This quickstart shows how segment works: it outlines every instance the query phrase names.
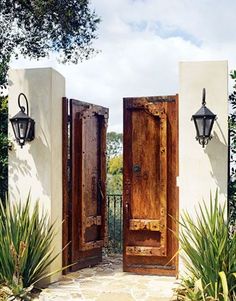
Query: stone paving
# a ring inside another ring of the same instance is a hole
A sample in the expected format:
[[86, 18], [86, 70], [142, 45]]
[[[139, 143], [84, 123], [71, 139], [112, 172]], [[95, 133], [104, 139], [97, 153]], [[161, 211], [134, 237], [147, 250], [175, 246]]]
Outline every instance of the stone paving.
[[122, 258], [119, 256], [110, 256], [104, 258], [102, 263], [92, 268], [86, 268], [62, 277], [60, 281], [51, 285], [47, 288], [43, 290], [39, 297], [39, 301], [49, 301], [53, 300], [60, 301], [78, 300], [85, 301], [167, 301], [174, 300], [173, 292], [173, 288], [177, 286], [177, 282], [175, 278], [171, 277], [164, 277], [149, 275], [138, 275], [130, 273], [126, 273], [122, 271]]

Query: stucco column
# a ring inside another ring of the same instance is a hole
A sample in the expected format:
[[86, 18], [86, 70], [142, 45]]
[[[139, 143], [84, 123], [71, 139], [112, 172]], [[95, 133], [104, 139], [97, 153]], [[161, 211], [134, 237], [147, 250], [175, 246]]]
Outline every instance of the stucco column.
[[[56, 233], [53, 244], [55, 254], [62, 249], [62, 109], [61, 100], [65, 93], [65, 81], [63, 76], [51, 68], [41, 68], [39, 69], [11, 70], [9, 73], [9, 117], [14, 116], [19, 110], [17, 99], [20, 92], [24, 93], [28, 99], [29, 105], [30, 117], [35, 120], [35, 139], [31, 142], [25, 144], [22, 148], [15, 142], [11, 125], [9, 123], [9, 138], [13, 143], [13, 148], [9, 153], [9, 195], [10, 201], [25, 201], [27, 196], [30, 192], [32, 203], [39, 199], [41, 208], [48, 212], [52, 222], [56, 221]], [[62, 254], [50, 266], [49, 272], [62, 267]], [[52, 281], [58, 280], [59, 273], [48, 280]]]
[[[180, 214], [186, 209], [194, 218], [195, 214], [195, 209], [203, 199], [208, 203], [210, 196], [210, 191], [214, 197], [216, 189], [218, 189], [220, 202], [225, 202], [227, 198], [227, 176], [228, 154], [228, 125], [227, 121], [228, 117], [228, 68], [227, 61], [208, 61], [203, 62], [180, 62], [179, 106], [179, 188]], [[213, 127], [212, 134], [213, 138], [204, 149], [195, 139], [196, 134], [194, 124], [191, 120], [191, 116], [196, 113], [201, 106], [203, 88], [206, 88], [206, 106], [215, 114], [217, 114], [217, 119]]]

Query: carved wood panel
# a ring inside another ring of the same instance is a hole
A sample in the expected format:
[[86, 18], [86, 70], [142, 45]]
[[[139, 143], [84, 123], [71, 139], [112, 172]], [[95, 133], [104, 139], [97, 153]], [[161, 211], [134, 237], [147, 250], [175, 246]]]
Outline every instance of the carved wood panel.
[[[95, 264], [102, 260], [102, 248], [107, 240], [106, 191], [105, 187], [106, 177], [106, 134], [108, 115], [108, 109], [95, 105], [74, 100], [69, 100], [69, 112], [70, 130], [68, 134], [69, 143], [67, 147], [69, 151], [67, 159], [67, 165], [70, 161], [70, 172], [66, 172], [66, 168], [64, 168], [63, 177], [69, 177], [71, 181], [67, 181], [67, 197], [64, 201], [64, 217], [67, 210], [68, 221], [66, 233], [71, 233], [66, 239], [71, 241], [67, 253], [67, 264], [77, 263], [70, 268], [73, 270]], [[66, 158], [64, 155], [64, 167], [66, 164]]]
[[[178, 174], [178, 96], [168, 96], [166, 97], [128, 98], [124, 99], [124, 191], [123, 195], [124, 203], [124, 260], [123, 265], [125, 271], [166, 275], [176, 275], [177, 271], [177, 258], [172, 259], [176, 252], [178, 247], [177, 240], [171, 231], [177, 231], [177, 227], [173, 219], [169, 217], [170, 213], [174, 217], [178, 217], [178, 191], [176, 185], [176, 178]], [[152, 268], [156, 265], [156, 269]]]

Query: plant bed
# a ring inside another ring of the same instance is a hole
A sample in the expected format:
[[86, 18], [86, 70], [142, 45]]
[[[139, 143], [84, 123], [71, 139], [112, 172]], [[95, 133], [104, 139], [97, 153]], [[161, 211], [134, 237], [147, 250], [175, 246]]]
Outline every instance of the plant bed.
[[8, 200], [5, 206], [0, 202], [0, 288], [1, 300], [8, 298], [7, 300], [31, 300], [35, 290], [32, 291], [40, 280], [53, 274], [48, 274], [47, 269], [52, 262], [59, 254], [53, 255], [52, 243], [54, 236], [54, 225], [50, 225], [48, 215], [40, 213], [38, 201], [34, 206], [30, 206], [30, 199], [29, 196], [25, 203], [17, 203], [11, 204]]
[[226, 207], [219, 204], [217, 192], [215, 198], [210, 197], [209, 208], [204, 201], [201, 205], [200, 203], [195, 220], [185, 211], [180, 220], [181, 230], [179, 236], [180, 244], [184, 254], [183, 258], [188, 272], [187, 276], [183, 278], [180, 287], [176, 289], [177, 295], [177, 300], [184, 301], [214, 301], [236, 301], [236, 233], [229, 230], [230, 228], [229, 221], [226, 216]]

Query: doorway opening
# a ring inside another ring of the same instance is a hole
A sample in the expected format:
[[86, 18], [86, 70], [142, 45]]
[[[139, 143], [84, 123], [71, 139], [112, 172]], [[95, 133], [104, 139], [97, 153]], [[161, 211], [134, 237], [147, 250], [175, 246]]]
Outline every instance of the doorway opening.
[[[178, 269], [178, 258], [174, 256], [178, 249], [178, 242], [173, 232], [179, 232], [175, 220], [178, 216], [178, 190], [175, 179], [178, 175], [178, 96], [129, 98], [124, 98], [124, 137], [116, 138], [109, 146], [107, 138], [118, 133], [107, 133], [108, 109], [100, 106], [71, 99], [63, 98], [63, 215], [64, 219], [63, 230], [63, 245], [70, 244], [63, 252], [63, 266], [73, 264], [66, 272], [73, 271], [96, 264], [102, 260], [102, 254], [123, 253], [123, 270], [143, 274], [150, 274], [176, 276]], [[118, 140], [118, 151], [113, 149]], [[114, 150], [109, 154], [109, 147]]]

